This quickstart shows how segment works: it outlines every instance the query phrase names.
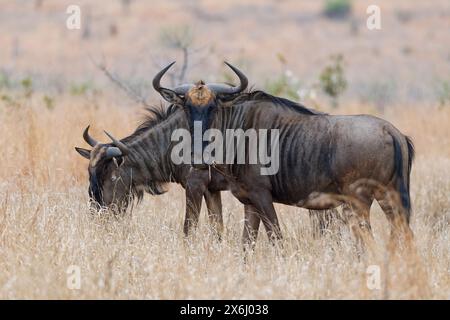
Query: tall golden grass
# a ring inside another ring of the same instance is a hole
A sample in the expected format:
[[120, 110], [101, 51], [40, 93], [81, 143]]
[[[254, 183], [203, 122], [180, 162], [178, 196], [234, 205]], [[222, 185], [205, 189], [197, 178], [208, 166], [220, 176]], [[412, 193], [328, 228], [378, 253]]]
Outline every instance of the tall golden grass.
[[[240, 240], [243, 224], [243, 206], [228, 194], [224, 195], [225, 234], [221, 243], [215, 241], [209, 229], [203, 212], [200, 227], [192, 238], [185, 240], [182, 234], [184, 195], [180, 187], [173, 186], [166, 195], [147, 197], [131, 214], [121, 218], [89, 215], [87, 204], [87, 162], [74, 151], [73, 146], [84, 146], [81, 134], [87, 124], [93, 124], [92, 134], [100, 140], [107, 141], [101, 130], [106, 129], [121, 138], [137, 126], [139, 110], [120, 107], [100, 98], [94, 101], [62, 96], [56, 97], [55, 108], [49, 111], [41, 104], [42, 98], [34, 96], [13, 107], [0, 102], [0, 147], [2, 151], [0, 172], [0, 298], [64, 298], [73, 299], [96, 298], [145, 298], [278, 299], [324, 298], [377, 299], [389, 298], [410, 299], [450, 298], [449, 264], [450, 179], [450, 109], [425, 106], [421, 109], [406, 106], [394, 108], [381, 115], [414, 139], [417, 151], [411, 182], [414, 211], [411, 223], [418, 254], [394, 253], [387, 249], [389, 230], [387, 222], [378, 206], [374, 204], [371, 217], [377, 245], [376, 250], [358, 259], [351, 236], [344, 231], [341, 238], [330, 234], [321, 239], [313, 239], [307, 211], [296, 208], [276, 205], [284, 234], [283, 250], [270, 246], [262, 229], [254, 252], [244, 264]], [[70, 290], [67, 285], [67, 268], [71, 265], [80, 266], [81, 286], [79, 290]], [[376, 264], [381, 270], [381, 289], [369, 289], [367, 268]], [[354, 105], [334, 111], [338, 113], [373, 113], [367, 106]]]

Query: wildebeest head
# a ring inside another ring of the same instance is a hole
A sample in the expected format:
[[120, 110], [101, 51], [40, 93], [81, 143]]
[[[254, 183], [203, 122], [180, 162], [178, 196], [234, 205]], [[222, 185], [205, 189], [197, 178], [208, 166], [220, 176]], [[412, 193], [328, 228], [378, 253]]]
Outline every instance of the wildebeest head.
[[89, 135], [89, 125], [83, 133], [83, 139], [94, 149], [90, 150], [76, 147], [75, 149], [80, 155], [89, 160], [89, 194], [93, 206], [97, 208], [107, 207], [117, 212], [121, 212], [125, 210], [132, 199], [137, 195], [142, 197], [142, 191], [135, 190], [133, 182], [133, 166], [126, 164], [127, 158], [129, 151], [125, 144], [113, 137], [105, 131], [105, 132], [111, 139], [113, 143], [105, 144], [99, 143]]
[[226, 62], [224, 63], [232, 69], [239, 78], [240, 82], [239, 86], [234, 86], [223, 84], [211, 83], [207, 84], [202, 81], [198, 81], [195, 85], [191, 84], [184, 84], [172, 89], [162, 87], [160, 83], [162, 77], [175, 62], [172, 62], [158, 73], [153, 80], [153, 88], [160, 93], [165, 100], [171, 103], [183, 105], [187, 104], [188, 105], [201, 107], [202, 106], [210, 105], [216, 97], [224, 97], [233, 96], [240, 93], [246, 89], [248, 84], [247, 77], [239, 70], [237, 68]]

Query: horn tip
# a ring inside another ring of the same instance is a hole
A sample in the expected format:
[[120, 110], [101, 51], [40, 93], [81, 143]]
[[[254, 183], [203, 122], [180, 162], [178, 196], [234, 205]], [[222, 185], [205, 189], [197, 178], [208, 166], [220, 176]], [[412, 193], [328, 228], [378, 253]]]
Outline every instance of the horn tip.
[[165, 67], [164, 70], [167, 70], [171, 67], [177, 62], [175, 61], [172, 62]]
[[110, 134], [105, 130], [103, 130], [106, 135], [110, 138], [112, 139], [112, 135]]

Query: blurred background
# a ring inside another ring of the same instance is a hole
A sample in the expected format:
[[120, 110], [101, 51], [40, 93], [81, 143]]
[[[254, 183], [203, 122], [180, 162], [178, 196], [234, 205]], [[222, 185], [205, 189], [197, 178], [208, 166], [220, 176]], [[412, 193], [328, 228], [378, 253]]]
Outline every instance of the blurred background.
[[[130, 96], [140, 97], [152, 103], [160, 100], [151, 87], [152, 78], [158, 70], [173, 60], [178, 60], [173, 72], [165, 81], [169, 85], [200, 80], [233, 82], [234, 78], [222, 62], [227, 60], [245, 72], [254, 88], [261, 89], [299, 101], [316, 108], [327, 109], [342, 103], [365, 104], [380, 113], [390, 106], [431, 105], [447, 105], [450, 101], [450, 2], [446, 0], [421, 1], [399, 0], [366, 1], [362, 0], [264, 0], [233, 0], [220, 2], [212, 0], [151, 0], [71, 1], [49, 0], [0, 0], [0, 90], [16, 90], [30, 94], [40, 92], [43, 104], [50, 108], [54, 107], [56, 96], [63, 94], [91, 99], [101, 95], [122, 106], [138, 105]], [[67, 7], [74, 4], [81, 8], [81, 30], [70, 30], [66, 27]], [[372, 3], [381, 8], [381, 30], [368, 30], [366, 9]], [[130, 90], [118, 90], [117, 85], [100, 70], [101, 65], [106, 67], [111, 76]], [[0, 96], [5, 103], [15, 103], [10, 93]]]

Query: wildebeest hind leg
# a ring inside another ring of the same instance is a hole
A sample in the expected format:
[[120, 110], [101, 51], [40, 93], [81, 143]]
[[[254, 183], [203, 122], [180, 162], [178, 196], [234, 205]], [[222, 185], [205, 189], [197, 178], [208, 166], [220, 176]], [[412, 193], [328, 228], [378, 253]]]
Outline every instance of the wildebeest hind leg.
[[318, 239], [324, 236], [326, 232], [330, 230], [333, 225], [336, 221], [338, 216], [338, 212], [336, 208], [324, 210], [309, 210], [310, 219], [312, 227], [312, 234], [314, 239]]
[[257, 211], [264, 225], [269, 241], [274, 244], [278, 242], [277, 241], [282, 239], [281, 229], [279, 223], [273, 203], [271, 194], [268, 192], [261, 191], [263, 192], [254, 192], [251, 199], [252, 203]]
[[371, 198], [362, 198], [360, 197], [358, 201], [344, 206], [343, 211], [344, 216], [348, 219], [349, 227], [352, 233], [356, 238], [358, 251], [361, 253], [365, 251], [366, 245], [373, 247], [374, 241], [370, 223], [370, 209], [373, 199]]
[[[386, 193], [384, 198], [376, 198], [385, 215], [390, 225], [390, 244], [394, 249], [401, 241], [408, 246], [412, 241], [413, 235], [411, 230], [403, 215], [401, 213], [402, 208], [400, 203], [395, 203], [395, 198], [390, 199]], [[402, 236], [406, 237], [403, 239], [400, 237]]]

